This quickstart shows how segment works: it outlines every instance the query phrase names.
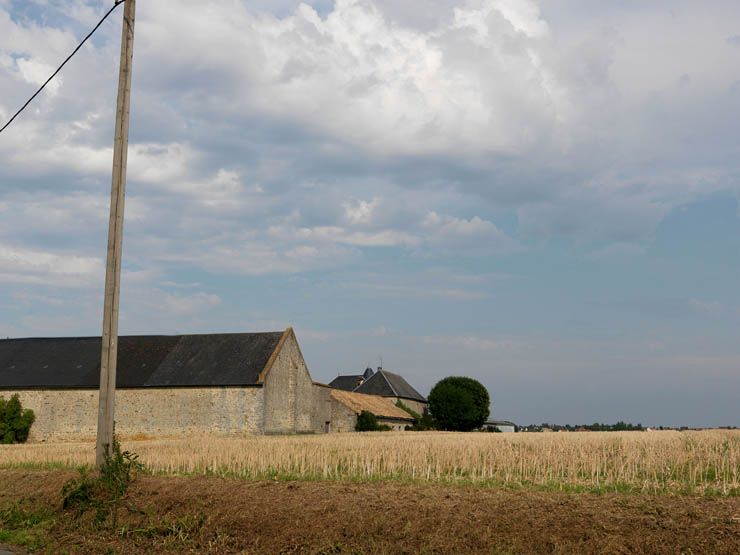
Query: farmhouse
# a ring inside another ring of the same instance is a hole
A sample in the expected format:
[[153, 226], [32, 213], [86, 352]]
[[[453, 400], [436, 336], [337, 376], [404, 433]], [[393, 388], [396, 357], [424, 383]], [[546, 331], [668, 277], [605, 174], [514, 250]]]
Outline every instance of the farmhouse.
[[[369, 401], [356, 398], [337, 398], [328, 386], [313, 382], [292, 328], [279, 332], [165, 336], [123, 336], [119, 337], [116, 408], [116, 430], [121, 437], [140, 436], [164, 437], [197, 434], [240, 434], [319, 433], [354, 430], [358, 408]], [[96, 434], [101, 341], [99, 337], [76, 338], [33, 338], [0, 340], [0, 396], [7, 398], [17, 393], [25, 407], [33, 409], [37, 417], [29, 437], [33, 441], [92, 438]], [[407, 415], [383, 407], [379, 412], [390, 421]]]
[[375, 372], [368, 367], [362, 375], [339, 375], [329, 384], [332, 388], [383, 397], [391, 400], [395, 403], [399, 401], [419, 414], [425, 414], [428, 404], [427, 399], [417, 391], [400, 375], [380, 368]]

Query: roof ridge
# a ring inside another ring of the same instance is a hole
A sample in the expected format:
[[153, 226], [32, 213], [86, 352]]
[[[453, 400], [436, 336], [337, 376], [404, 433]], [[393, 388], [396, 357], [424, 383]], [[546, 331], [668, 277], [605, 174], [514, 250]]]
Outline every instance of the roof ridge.
[[[196, 337], [223, 336], [246, 336], [253, 335], [282, 334], [285, 330], [277, 330], [275, 331], [245, 332], [225, 332], [203, 333], [171, 334], [119, 334], [119, 338], [173, 338]], [[0, 341], [26, 341], [31, 340], [36, 341], [55, 340], [53, 341], [74, 340], [101, 340], [101, 335], [94, 335], [92, 336], [54, 336], [10, 337], [0, 337]]]

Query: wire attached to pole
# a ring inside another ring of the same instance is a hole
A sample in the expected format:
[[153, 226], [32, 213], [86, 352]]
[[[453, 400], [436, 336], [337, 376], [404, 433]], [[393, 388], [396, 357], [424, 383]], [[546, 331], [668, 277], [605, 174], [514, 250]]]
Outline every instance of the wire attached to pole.
[[74, 50], [53, 73], [40, 87], [25, 103], [10, 119], [7, 123], [0, 128], [0, 133], [2, 133], [25, 109], [46, 86], [61, 70], [66, 64], [80, 49], [85, 43], [97, 30], [102, 24], [118, 6], [127, 0], [115, 0], [114, 4], [95, 26], [79, 44]]

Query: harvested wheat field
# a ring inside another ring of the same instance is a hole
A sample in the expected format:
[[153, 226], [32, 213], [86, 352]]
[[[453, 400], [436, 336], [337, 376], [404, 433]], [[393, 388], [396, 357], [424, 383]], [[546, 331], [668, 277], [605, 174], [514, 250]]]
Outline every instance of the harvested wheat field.
[[312, 436], [182, 439], [125, 441], [123, 447], [139, 454], [146, 468], [132, 484], [113, 523], [95, 524], [90, 513], [80, 517], [61, 509], [61, 486], [93, 461], [93, 443], [67, 443], [0, 446], [0, 542], [14, 543], [45, 552], [101, 553], [110, 548], [111, 552], [278, 553], [739, 553], [740, 544], [740, 431], [529, 434], [382, 433]]
[[[388, 480], [441, 483], [455, 483], [571, 490], [732, 495], [740, 493], [740, 431], [715, 430], [698, 432], [615, 432], [528, 434], [444, 433], [438, 432], [341, 434], [309, 436], [253, 436], [242, 438], [201, 438], [125, 441], [122, 446], [138, 454], [152, 473], [232, 476], [250, 479], [335, 480], [367, 481]], [[24, 465], [59, 465], [74, 467], [93, 464], [95, 447], [91, 442], [0, 446], [0, 467]]]

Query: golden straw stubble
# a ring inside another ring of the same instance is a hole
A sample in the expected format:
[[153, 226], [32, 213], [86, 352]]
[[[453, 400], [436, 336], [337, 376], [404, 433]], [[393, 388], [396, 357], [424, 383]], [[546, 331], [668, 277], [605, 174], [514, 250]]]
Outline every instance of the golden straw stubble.
[[[157, 473], [184, 473], [230, 475], [253, 479], [273, 478], [351, 480], [404, 480], [471, 483], [493, 485], [622, 490], [653, 492], [715, 493], [723, 495], [740, 493], [740, 430], [710, 430], [706, 431], [603, 432], [494, 434], [485, 433], [399, 432], [288, 436], [207, 437], [123, 440], [123, 447], [137, 453], [150, 471]], [[0, 445], [0, 466], [37, 465], [92, 465], [94, 461], [94, 443], [60, 443]]]

